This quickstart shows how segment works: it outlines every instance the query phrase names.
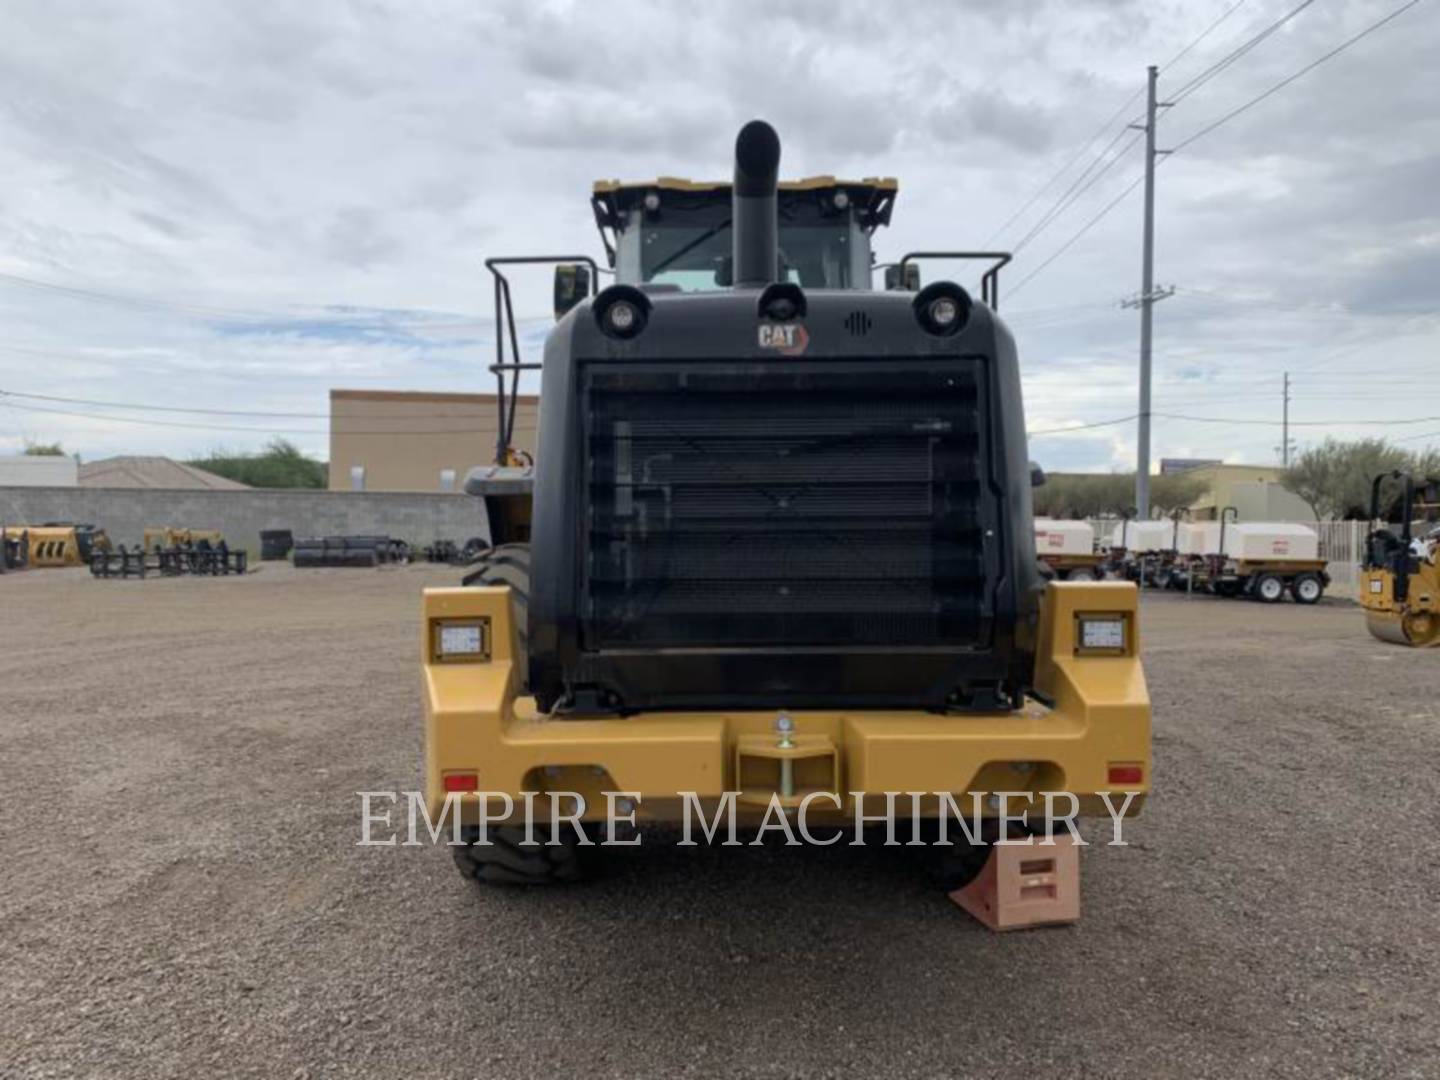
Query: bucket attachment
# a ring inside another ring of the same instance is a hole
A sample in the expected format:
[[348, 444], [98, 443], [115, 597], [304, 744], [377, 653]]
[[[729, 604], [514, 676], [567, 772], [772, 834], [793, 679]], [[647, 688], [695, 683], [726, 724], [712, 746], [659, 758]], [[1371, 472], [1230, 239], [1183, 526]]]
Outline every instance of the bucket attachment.
[[977, 878], [969, 884], [950, 893], [950, 899], [994, 932], [1048, 925], [1070, 924], [1079, 920], [1079, 850], [1072, 835], [1067, 833], [1053, 837], [1053, 843], [992, 845], [990, 856]]

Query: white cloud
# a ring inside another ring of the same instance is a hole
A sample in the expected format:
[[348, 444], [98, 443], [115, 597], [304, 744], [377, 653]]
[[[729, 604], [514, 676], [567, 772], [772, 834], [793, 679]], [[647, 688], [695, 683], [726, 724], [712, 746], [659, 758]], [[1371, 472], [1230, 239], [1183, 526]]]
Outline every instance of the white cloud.
[[[980, 244], [1141, 85], [1145, 63], [1165, 61], [1232, 2], [957, 5], [939, 0], [881, 6], [820, 1], [669, 6], [635, 3], [257, 2], [231, 7], [153, 0], [76, 5], [14, 0], [0, 47], [0, 272], [101, 291], [266, 315], [246, 320], [50, 293], [0, 281], [0, 388], [102, 400], [324, 413], [330, 385], [487, 389], [489, 289], [479, 262], [487, 254], [597, 248], [587, 200], [596, 176], [725, 175], [730, 139], [743, 120], [762, 114], [781, 130], [786, 173], [898, 174], [903, 190], [882, 252]], [[1440, 413], [1440, 384], [1403, 381], [1433, 367], [1440, 225], [1440, 74], [1436, 15], [1425, 4], [1168, 161], [1158, 178], [1158, 278], [1181, 289], [1156, 309], [1156, 411], [1277, 419], [1280, 372], [1296, 371], [1296, 416], [1337, 420], [1377, 409]], [[1095, 422], [1135, 411], [1136, 316], [1114, 306], [1139, 286], [1139, 198], [1125, 202], [1023, 290], [1014, 287], [1125, 185], [1141, 166], [1134, 152], [1016, 258], [1001, 287], [1022, 349], [1032, 427]], [[1355, 33], [1391, 6], [1381, 1], [1313, 7], [1164, 117], [1160, 144], [1173, 145]], [[0, 405], [0, 449], [28, 437], [60, 439], [92, 456], [119, 451], [185, 452], [263, 442], [263, 434], [105, 423]], [[1156, 420], [1155, 454], [1269, 459], [1278, 431]], [[1133, 431], [1123, 426], [1035, 442], [1047, 468], [1112, 467], [1133, 452]], [[1163, 95], [1287, 9], [1276, 2], [1248, 4], [1162, 78]], [[1367, 401], [1343, 380], [1383, 366], [1404, 403]], [[540, 315], [549, 301], [542, 275], [520, 275], [525, 310]], [[1044, 198], [995, 242], [1013, 244], [1051, 200]], [[324, 436], [296, 438], [323, 454]]]

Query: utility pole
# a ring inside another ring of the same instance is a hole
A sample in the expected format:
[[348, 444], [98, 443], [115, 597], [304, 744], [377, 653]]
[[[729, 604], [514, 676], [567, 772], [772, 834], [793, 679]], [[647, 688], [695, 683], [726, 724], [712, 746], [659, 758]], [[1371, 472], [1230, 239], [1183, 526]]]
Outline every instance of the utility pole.
[[1282, 466], [1288, 468], [1290, 455], [1291, 443], [1289, 433], [1290, 379], [1288, 371], [1284, 372], [1283, 391], [1282, 428]]
[[1147, 93], [1143, 244], [1141, 293], [1139, 303], [1141, 316], [1139, 402], [1136, 490], [1137, 517], [1141, 520], [1149, 519], [1149, 479], [1151, 440], [1151, 396], [1154, 216], [1154, 192], [1157, 67], [1151, 64], [1148, 68]]

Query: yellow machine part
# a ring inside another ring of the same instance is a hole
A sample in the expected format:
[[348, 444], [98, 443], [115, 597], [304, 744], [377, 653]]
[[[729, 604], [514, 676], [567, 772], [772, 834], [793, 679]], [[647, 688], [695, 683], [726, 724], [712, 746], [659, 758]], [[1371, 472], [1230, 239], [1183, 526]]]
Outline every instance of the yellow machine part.
[[[791, 806], [813, 792], [830, 792], [840, 801], [815, 800], [815, 820], [840, 820], [853, 814], [847, 795], [864, 791], [867, 814], [873, 797], [885, 792], [948, 793], [966, 808], [970, 792], [1073, 793], [1084, 815], [1107, 813], [1098, 793], [1109, 792], [1116, 808], [1132, 793], [1129, 814], [1139, 811], [1150, 783], [1150, 703], [1139, 655], [1138, 592], [1131, 583], [1066, 583], [1047, 584], [1038, 639], [1036, 689], [1052, 706], [1032, 701], [1019, 711], [941, 715], [918, 710], [790, 711], [794, 733], [777, 742], [776, 711], [648, 713], [624, 718], [568, 719], [538, 714], [533, 698], [521, 696], [510, 589], [503, 587], [426, 589], [421, 643], [425, 701], [425, 788], [431, 818], [438, 818], [450, 792], [472, 790], [461, 798], [467, 819], [478, 812], [478, 793], [504, 793], [519, 806], [526, 792], [576, 791], [585, 796], [589, 820], [605, 816], [604, 791], [637, 793], [643, 819], [676, 820], [685, 792], [709, 808], [733, 790], [741, 813], [759, 817], [772, 796]], [[1119, 635], [1085, 647], [1081, 625], [1098, 619]], [[925, 800], [921, 815], [937, 813], [938, 800]], [[448, 651], [445, 641], [464, 642], [465, 653]]]
[[204, 542], [216, 546], [223, 541], [222, 531], [211, 529], [196, 529], [168, 526], [163, 527], [146, 527], [143, 534], [143, 548], [147, 551], [153, 551], [156, 547], [169, 548], [180, 546], [192, 546]]
[[8, 525], [4, 527], [5, 535], [12, 540], [25, 536], [27, 547], [27, 566], [34, 568], [47, 568], [81, 566], [82, 562], [76, 531], [73, 527]]
[[1395, 576], [1389, 569], [1367, 569], [1361, 572], [1361, 604], [1365, 611], [1367, 628], [1374, 637], [1389, 642], [1415, 647], [1440, 646], [1440, 568], [1427, 560], [1421, 560], [1418, 571], [1409, 575], [1407, 597], [1403, 602], [1395, 599]]

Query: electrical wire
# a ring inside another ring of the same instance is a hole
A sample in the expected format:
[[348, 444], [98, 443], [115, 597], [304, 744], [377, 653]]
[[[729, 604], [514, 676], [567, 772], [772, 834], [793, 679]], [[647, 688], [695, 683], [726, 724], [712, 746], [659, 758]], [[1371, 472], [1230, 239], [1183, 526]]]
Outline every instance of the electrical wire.
[[1245, 41], [1238, 47], [1184, 84], [1172, 94], [1167, 95], [1169, 105], [1175, 105], [1238, 61], [1312, 4], [1315, 0], [1304, 0], [1299, 5]]
[[38, 413], [144, 426], [198, 430], [241, 432], [276, 435], [351, 435], [409, 437], [420, 437], [440, 435], [482, 435], [484, 430], [476, 426], [453, 429], [438, 428], [425, 430], [337, 428], [284, 428], [198, 423], [120, 416], [23, 404], [12, 401], [6, 396], [0, 399], [7, 407]]
[[1178, 152], [1237, 117], [1378, 30], [1411, 8], [1419, 4], [1422, 0], [1409, 0], [1339, 45], [1268, 89], [1193, 133], [1171, 149], [1171, 155]]
[[[1125, 99], [1116, 111], [1097, 128], [1074, 155], [1070, 158], [1037, 189], [1031, 195], [1024, 204], [993, 231], [982, 246], [988, 247], [1016, 221], [1020, 218], [1063, 176], [1079, 161], [1083, 158], [1110, 127], [1126, 113], [1134, 102], [1144, 93], [1143, 85]], [[1244, 4], [1247, 0], [1237, 0], [1161, 67], [1166, 70], [1187, 55]]]

